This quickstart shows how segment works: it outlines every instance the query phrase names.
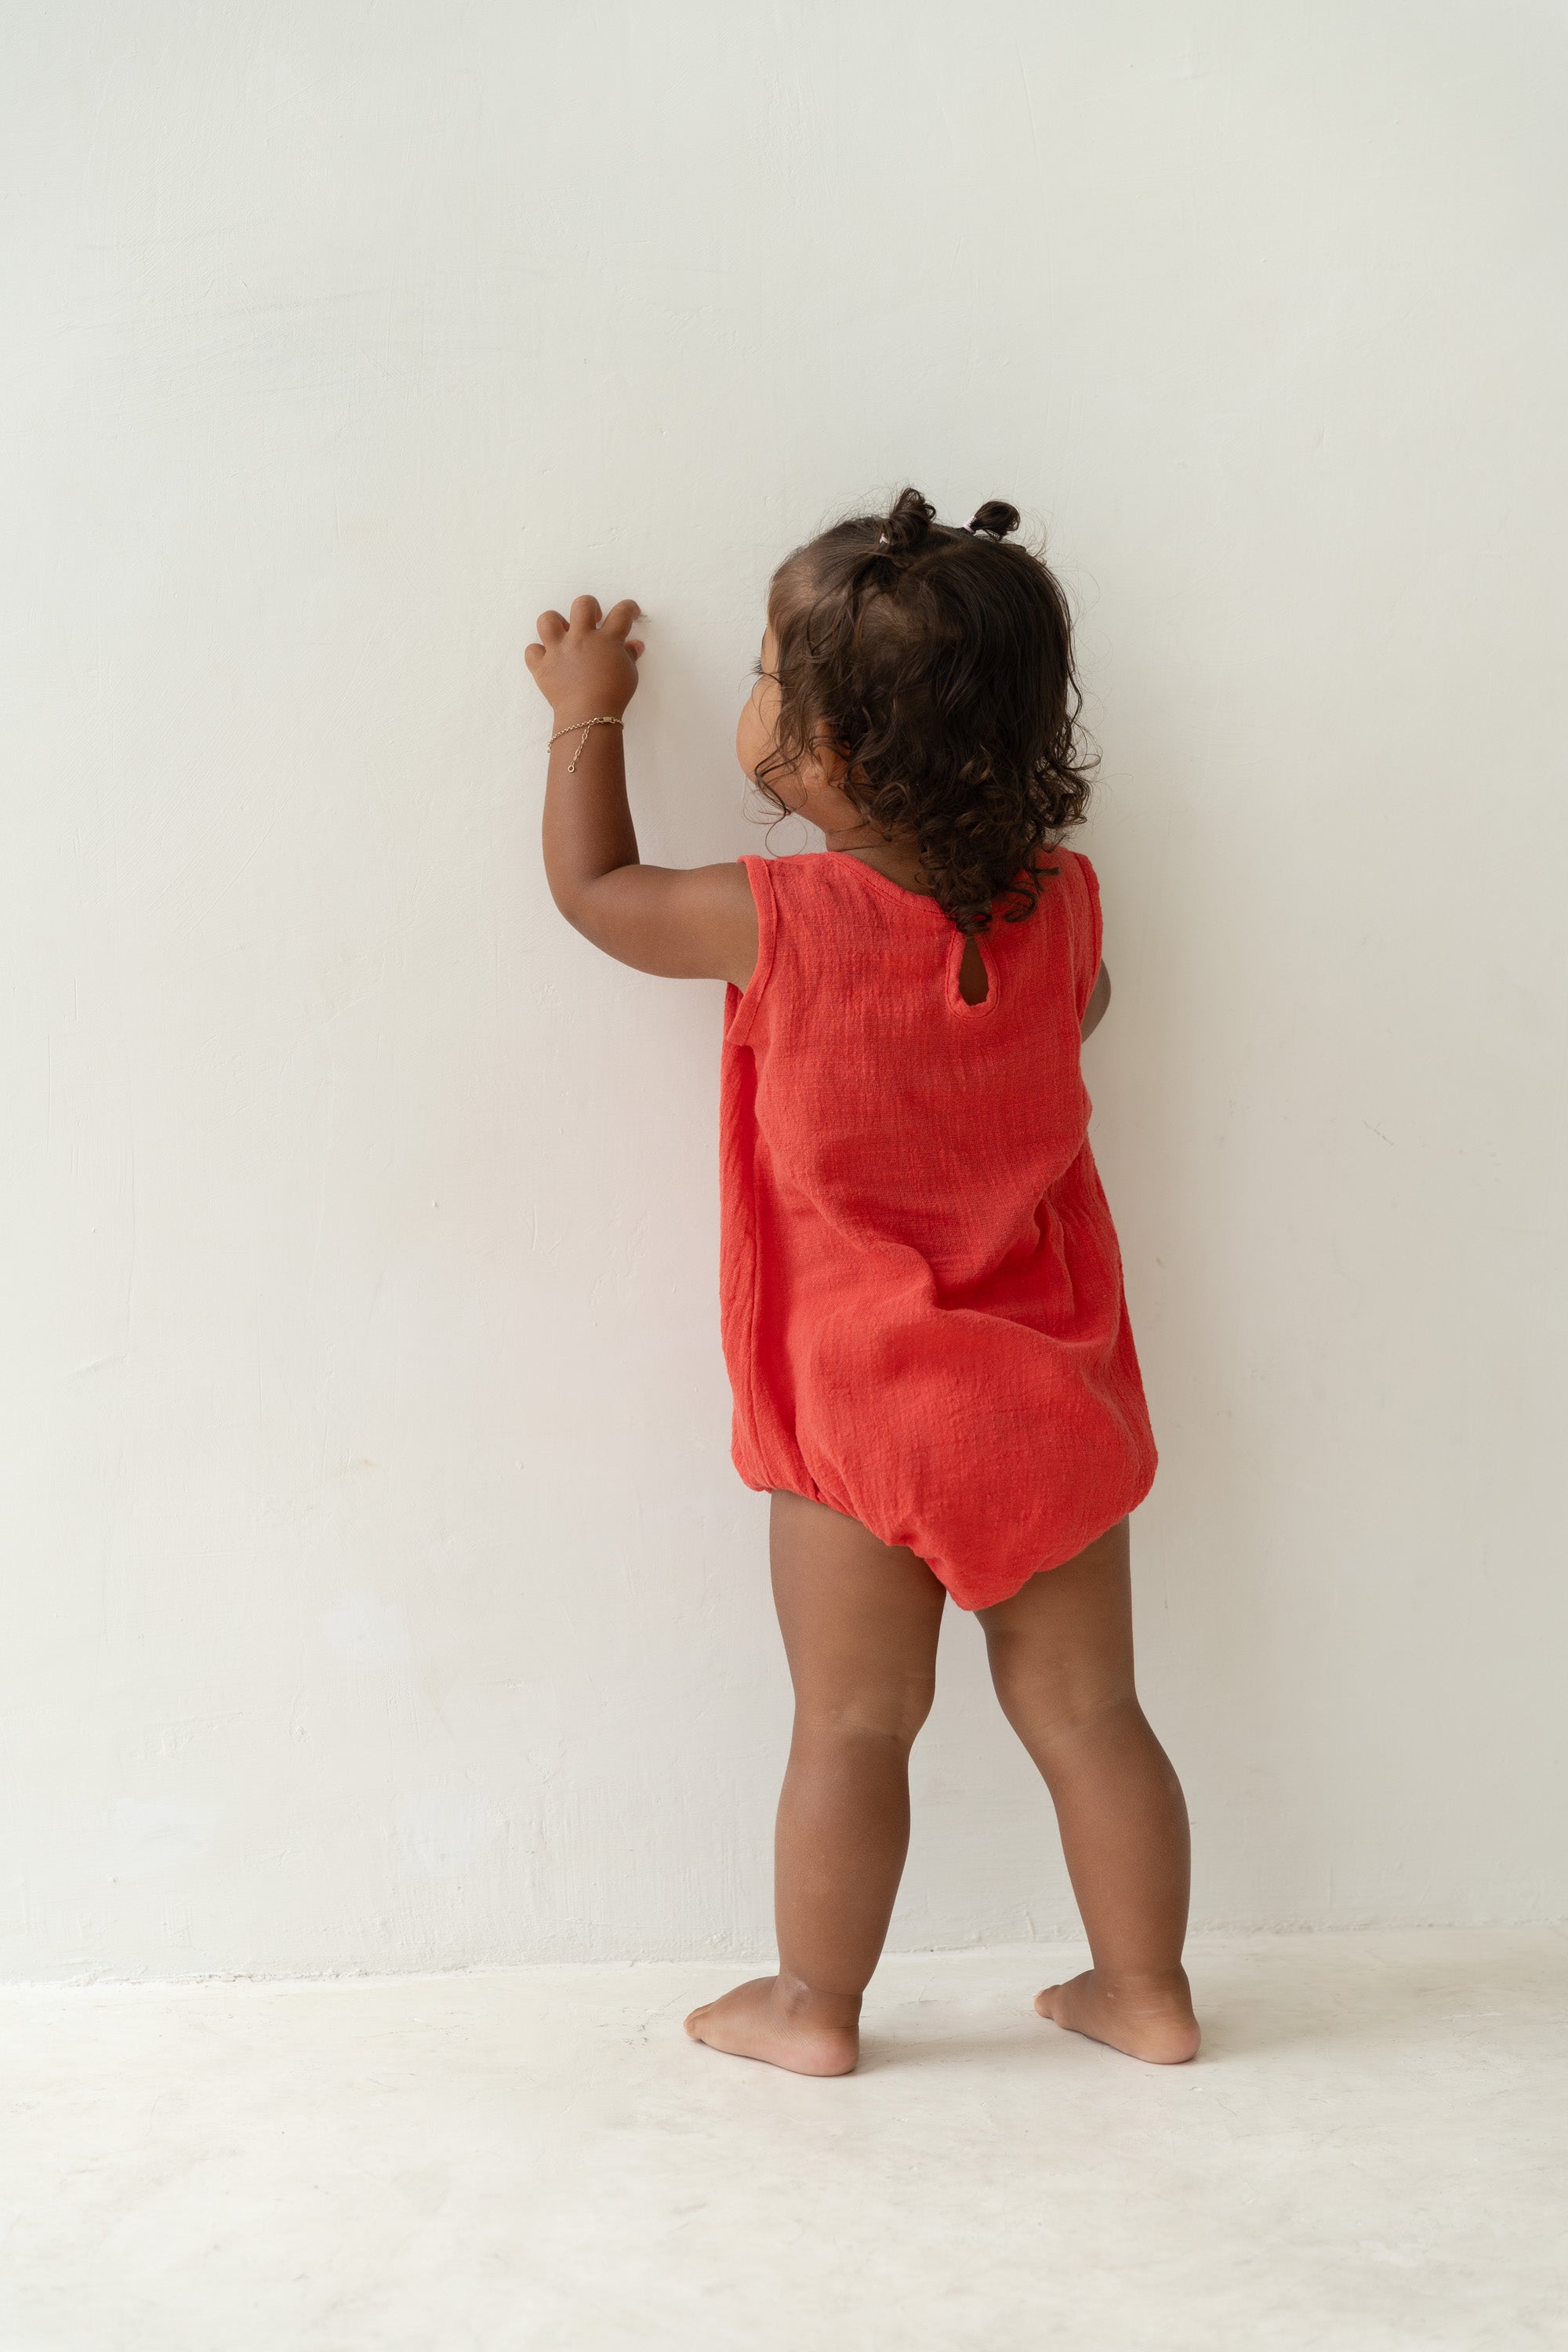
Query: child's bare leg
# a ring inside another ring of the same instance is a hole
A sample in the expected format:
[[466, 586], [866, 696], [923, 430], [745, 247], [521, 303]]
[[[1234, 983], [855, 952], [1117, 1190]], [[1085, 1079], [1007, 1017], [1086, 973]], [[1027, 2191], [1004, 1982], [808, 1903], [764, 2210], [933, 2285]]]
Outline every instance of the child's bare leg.
[[1127, 1523], [1123, 1521], [1068, 1563], [1035, 1577], [1010, 1601], [980, 1612], [987, 1638], [994, 1682], [1005, 1712], [1045, 1779], [1055, 1804], [1064, 1852], [1095, 1965], [1088, 1973], [1041, 1992], [1035, 2005], [1043, 2016], [1144, 2059], [1173, 2063], [1195, 2055], [1200, 2037], [1181, 1959], [1188, 1904], [1189, 1834], [1184, 1801], [1176, 1776], [1142, 1712], [1134, 1688]]
[[860, 1998], [880, 1955], [905, 1857], [909, 1833], [908, 1757], [931, 1706], [944, 1590], [912, 1552], [881, 1543], [859, 1523], [792, 1493], [773, 1496], [771, 1540], [773, 1590], [795, 1696], [795, 1729], [777, 1819], [774, 1868], [779, 1974], [744, 1983], [687, 2019], [688, 2032], [717, 2048], [817, 2075], [847, 2073], [857, 2063]]

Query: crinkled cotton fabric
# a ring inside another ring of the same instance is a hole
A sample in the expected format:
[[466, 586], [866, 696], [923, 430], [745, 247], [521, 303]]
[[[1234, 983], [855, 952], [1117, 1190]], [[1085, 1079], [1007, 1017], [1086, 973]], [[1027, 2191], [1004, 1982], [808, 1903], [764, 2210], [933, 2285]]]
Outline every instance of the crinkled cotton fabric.
[[970, 1005], [958, 987], [964, 940], [938, 906], [843, 851], [743, 858], [757, 908], [760, 953], [749, 985], [726, 990], [721, 1098], [721, 1332], [733, 1393], [732, 1460], [749, 1488], [796, 1492], [859, 1520], [883, 1540], [916, 1552], [964, 1609], [989, 1607], [1075, 1555], [1138, 1504], [1152, 1484], [1157, 1458], [1127, 1308], [1118, 1239], [1087, 1136], [1090, 1104], [1080, 1072], [1080, 1025], [1100, 962], [1099, 884], [1087, 857], [1062, 847], [1032, 915], [979, 936], [988, 993]]

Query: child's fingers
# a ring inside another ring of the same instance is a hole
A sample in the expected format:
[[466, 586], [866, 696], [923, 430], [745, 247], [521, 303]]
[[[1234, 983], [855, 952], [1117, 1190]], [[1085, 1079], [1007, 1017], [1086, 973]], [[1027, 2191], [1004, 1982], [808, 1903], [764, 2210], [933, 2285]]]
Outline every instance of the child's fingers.
[[605, 635], [624, 637], [640, 614], [640, 608], [635, 600], [627, 598], [616, 603], [603, 622], [603, 631]]
[[571, 625], [574, 628], [592, 629], [597, 626], [601, 618], [601, 609], [596, 599], [590, 595], [581, 595], [574, 601], [571, 610]]
[[568, 633], [568, 624], [564, 617], [554, 610], [549, 610], [537, 616], [536, 626], [539, 636], [547, 646], [558, 642]]
[[531, 672], [544, 657], [544, 648], [542, 644], [532, 643], [525, 647], [523, 656], [526, 666]]
[[634, 659], [637, 658], [646, 648], [643, 641], [633, 639], [627, 639], [626, 649]]

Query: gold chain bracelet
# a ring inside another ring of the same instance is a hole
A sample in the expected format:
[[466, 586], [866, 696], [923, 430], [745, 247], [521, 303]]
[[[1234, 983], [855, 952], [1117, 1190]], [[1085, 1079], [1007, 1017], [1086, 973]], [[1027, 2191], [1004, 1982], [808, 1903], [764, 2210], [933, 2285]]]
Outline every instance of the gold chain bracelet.
[[582, 739], [573, 758], [568, 764], [567, 773], [574, 772], [593, 726], [606, 724], [624, 728], [624, 720], [618, 716], [605, 715], [592, 718], [584, 722], [574, 722], [559, 730], [548, 739], [547, 750], [563, 736], [580, 731]]

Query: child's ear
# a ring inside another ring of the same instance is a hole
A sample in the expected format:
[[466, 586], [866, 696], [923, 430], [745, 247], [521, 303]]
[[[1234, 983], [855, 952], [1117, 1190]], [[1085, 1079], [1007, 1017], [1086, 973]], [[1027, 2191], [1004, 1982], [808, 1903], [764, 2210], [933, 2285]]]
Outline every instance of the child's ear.
[[804, 779], [814, 787], [838, 787], [847, 773], [847, 756], [843, 748], [825, 733], [813, 738], [810, 749], [801, 763]]

